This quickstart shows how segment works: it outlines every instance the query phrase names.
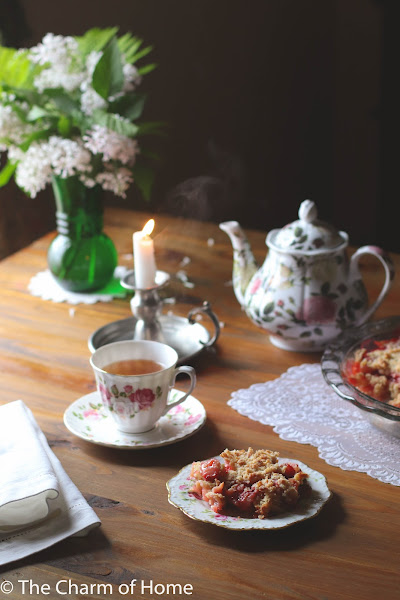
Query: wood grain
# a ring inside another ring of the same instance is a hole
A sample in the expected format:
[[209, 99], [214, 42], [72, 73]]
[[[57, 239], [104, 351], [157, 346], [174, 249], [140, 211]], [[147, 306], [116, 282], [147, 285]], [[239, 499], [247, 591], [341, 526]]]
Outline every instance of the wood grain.
[[[184, 317], [189, 309], [207, 299], [224, 325], [216, 347], [192, 361], [199, 375], [195, 395], [205, 406], [208, 417], [205, 427], [191, 438], [163, 448], [144, 451], [122, 451], [92, 445], [75, 437], [64, 428], [62, 415], [71, 402], [96, 388], [89, 362], [88, 338], [95, 329], [113, 320], [130, 316], [129, 299], [120, 299], [104, 304], [71, 306], [44, 301], [31, 296], [26, 288], [31, 277], [46, 266], [46, 250], [52, 235], [45, 236], [0, 264], [0, 404], [20, 398], [29, 406], [63, 466], [101, 518], [103, 527], [84, 539], [70, 539], [25, 560], [3, 568], [0, 578], [15, 582], [14, 599], [26, 598], [18, 587], [19, 578], [52, 585], [52, 598], [57, 598], [55, 583], [66, 578], [77, 584], [112, 584], [113, 596], [118, 597], [118, 586], [134, 579], [164, 584], [170, 583], [191, 584], [194, 592], [189, 596], [197, 600], [275, 599], [280, 600], [394, 599], [400, 596], [398, 559], [399, 509], [399, 488], [375, 480], [366, 475], [329, 466], [318, 455], [316, 448], [282, 440], [270, 427], [249, 420], [227, 406], [232, 391], [275, 378], [291, 366], [319, 361], [321, 355], [285, 352], [271, 345], [266, 334], [250, 322], [236, 302], [231, 285], [232, 252], [229, 240], [215, 224], [157, 216], [157, 267], [173, 274], [179, 270], [182, 259], [188, 256], [192, 261], [184, 268], [195, 287], [187, 289], [175, 279], [167, 292], [178, 299], [169, 309]], [[316, 518], [281, 531], [259, 532], [234, 532], [193, 521], [168, 503], [165, 482], [187, 463], [219, 453], [226, 447], [246, 448], [250, 446], [278, 450], [282, 455], [293, 456], [325, 474], [334, 497]], [[147, 221], [147, 215], [111, 208], [106, 215], [106, 229], [117, 245], [121, 264], [131, 265], [131, 234]], [[380, 266], [366, 256], [361, 263], [371, 297], [377, 295], [382, 279]], [[400, 283], [397, 279], [375, 318], [396, 314], [400, 301]], [[258, 261], [265, 256], [265, 232], [248, 231]], [[79, 594], [74, 597], [108, 598], [110, 593]], [[145, 593], [135, 590], [135, 598], [162, 597]], [[393, 256], [398, 271], [400, 257]]]

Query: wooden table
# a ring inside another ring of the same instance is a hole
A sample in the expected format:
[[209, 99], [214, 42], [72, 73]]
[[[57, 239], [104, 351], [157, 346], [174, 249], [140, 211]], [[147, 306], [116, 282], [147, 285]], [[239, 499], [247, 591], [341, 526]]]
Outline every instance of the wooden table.
[[[278, 377], [290, 366], [320, 361], [319, 354], [290, 353], [272, 346], [266, 334], [251, 323], [241, 310], [229, 285], [233, 257], [229, 240], [217, 225], [157, 216], [157, 263], [159, 268], [176, 274], [184, 257], [192, 259], [185, 270], [196, 286], [187, 289], [177, 282], [171, 287], [178, 301], [172, 308], [175, 314], [185, 316], [189, 309], [208, 299], [224, 326], [215, 352], [205, 352], [194, 361], [198, 379], [195, 395], [206, 408], [208, 419], [205, 427], [192, 437], [167, 447], [143, 451], [128, 451], [104, 448], [81, 440], [67, 431], [61, 418], [71, 402], [95, 389], [87, 344], [88, 337], [96, 328], [131, 314], [128, 299], [73, 307], [32, 297], [26, 289], [31, 277], [46, 266], [45, 254], [51, 234], [3, 261], [0, 267], [0, 404], [20, 398], [29, 406], [63, 466], [102, 520], [102, 527], [83, 539], [70, 539], [36, 555], [3, 568], [0, 577], [14, 583], [13, 599], [26, 598], [17, 582], [22, 578], [51, 585], [50, 598], [59, 598], [54, 586], [60, 579], [70, 579], [75, 585], [112, 583], [113, 597], [162, 598], [192, 597], [197, 600], [247, 600], [263, 598], [284, 600], [391, 599], [400, 598], [399, 567], [399, 488], [378, 481], [364, 474], [331, 467], [319, 458], [315, 447], [284, 441], [268, 427], [240, 415], [226, 404], [234, 390]], [[284, 530], [272, 532], [235, 532], [193, 521], [168, 503], [165, 483], [186, 463], [221, 453], [222, 449], [251, 447], [275, 449], [283, 455], [295, 457], [326, 475], [333, 496], [319, 516]], [[117, 244], [121, 264], [131, 265], [131, 233], [144, 225], [147, 215], [112, 208], [106, 212], [106, 230]], [[119, 595], [118, 586], [134, 579], [163, 584], [176, 583], [193, 585], [193, 594], [170, 595], [140, 594]], [[397, 314], [400, 300], [400, 280], [399, 276], [375, 318]], [[366, 258], [362, 265], [370, 293], [375, 294], [382, 281], [381, 267]], [[265, 256], [265, 232], [247, 232], [259, 261]], [[96, 593], [104, 588], [93, 587], [93, 593], [78, 592], [70, 598], [108, 598], [110, 594]], [[400, 257], [393, 257], [399, 273]]]

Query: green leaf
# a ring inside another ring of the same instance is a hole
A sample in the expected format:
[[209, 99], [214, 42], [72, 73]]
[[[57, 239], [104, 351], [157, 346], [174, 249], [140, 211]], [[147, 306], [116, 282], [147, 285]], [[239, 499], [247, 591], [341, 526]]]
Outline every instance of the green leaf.
[[27, 115], [27, 121], [28, 121], [32, 122], [44, 117], [51, 117], [52, 115], [48, 111], [44, 109], [39, 106], [36, 105], [32, 107]]
[[47, 89], [44, 93], [49, 96], [51, 100], [54, 104], [58, 110], [68, 115], [72, 115], [76, 111], [80, 111], [80, 106], [78, 101], [74, 100], [71, 96], [60, 89]]
[[137, 136], [143, 135], [156, 134], [158, 135], [165, 134], [165, 128], [167, 124], [161, 121], [156, 122], [149, 122], [141, 123], [137, 128]]
[[83, 113], [79, 110], [74, 110], [71, 114], [72, 121], [74, 125], [80, 129], [82, 133], [83, 133], [90, 129], [91, 125], [95, 122], [90, 119]]
[[42, 139], [46, 139], [54, 132], [50, 129], [42, 129], [44, 130], [37, 131], [33, 133], [26, 138], [25, 139], [23, 143], [19, 145], [19, 148], [25, 152], [27, 151], [31, 144], [35, 141]]
[[[11, 86], [4, 84], [3, 89], [5, 91], [15, 95], [18, 100], [26, 101], [30, 106], [36, 105], [40, 105], [42, 102], [42, 97], [37, 91], [32, 89], [28, 89], [24, 87], [19, 88]], [[14, 107], [15, 110], [15, 104]]]
[[138, 119], [142, 114], [146, 98], [145, 94], [128, 94], [118, 98], [110, 103], [109, 107], [112, 112], [120, 115], [132, 121]]
[[125, 60], [128, 60], [128, 57], [133, 57], [142, 44], [143, 40], [136, 36], [134, 36], [128, 32], [120, 37], [118, 40], [118, 45], [120, 50], [124, 55]]
[[0, 90], [6, 86], [18, 88], [33, 88], [33, 81], [35, 76], [43, 70], [44, 66], [31, 63], [28, 57], [29, 55], [27, 50], [18, 50], [11, 48], [0, 46]]
[[151, 46], [139, 50], [143, 43], [143, 41], [140, 37], [132, 36], [129, 32], [119, 38], [118, 43], [119, 48], [124, 57], [125, 62], [132, 64], [138, 60], [141, 56], [145, 56], [152, 50]]
[[134, 63], [135, 62], [136, 62], [141, 58], [148, 55], [153, 49], [153, 47], [151, 46], [147, 46], [138, 52], [134, 54], [131, 58], [130, 62]]
[[117, 133], [130, 137], [135, 136], [138, 132], [138, 127], [134, 124], [122, 118], [118, 115], [111, 114], [104, 111], [98, 109], [93, 112], [92, 119], [92, 123], [106, 127]]
[[136, 163], [133, 168], [132, 171], [134, 179], [134, 182], [146, 201], [150, 200], [152, 188], [154, 181], [154, 175], [153, 171], [149, 167], [142, 164]]
[[102, 55], [95, 68], [92, 80], [92, 85], [95, 91], [103, 98], [107, 100], [109, 96], [113, 95], [121, 91], [124, 82], [124, 78], [120, 51], [116, 39], [112, 38]]
[[141, 148], [140, 150], [140, 154], [141, 158], [147, 159], [153, 161], [160, 161], [160, 154], [158, 153], [145, 148]]
[[152, 71], [157, 67], [157, 63], [153, 63], [142, 67], [138, 69], [138, 73], [141, 75], [143, 75], [147, 74]]
[[63, 137], [69, 137], [71, 133], [71, 119], [65, 116], [66, 115], [61, 115], [58, 120], [57, 127], [59, 134]]
[[17, 165], [17, 163], [11, 163], [9, 160], [4, 167], [0, 172], [0, 187], [2, 187], [7, 184], [13, 175], [16, 169]]
[[77, 40], [81, 53], [85, 56], [93, 52], [98, 52], [102, 50], [118, 32], [118, 28], [116, 26], [111, 28], [106, 28], [102, 29], [98, 28], [93, 28], [89, 30], [82, 36], [77, 36], [75, 39]]

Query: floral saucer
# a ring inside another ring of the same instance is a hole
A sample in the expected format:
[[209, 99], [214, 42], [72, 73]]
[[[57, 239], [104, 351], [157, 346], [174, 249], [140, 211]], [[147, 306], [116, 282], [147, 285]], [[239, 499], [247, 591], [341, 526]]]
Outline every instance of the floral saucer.
[[[308, 482], [311, 488], [311, 494], [306, 498], [302, 498], [293, 510], [274, 516], [262, 519], [223, 515], [215, 513], [207, 502], [198, 499], [188, 492], [194, 481], [190, 478], [191, 464], [185, 466], [177, 475], [167, 482], [168, 496], [169, 502], [191, 518], [229, 529], [244, 530], [260, 529], [264, 530], [279, 529], [285, 528], [297, 522], [308, 519], [318, 514], [331, 495], [325, 477], [320, 473], [310, 468], [298, 460], [283, 458], [278, 458], [279, 463], [294, 462], [299, 465], [302, 471], [309, 475]], [[221, 456], [215, 457], [222, 462]]]
[[[131, 449], [135, 450], [148, 449], [168, 445], [179, 441], [192, 435], [204, 425], [206, 418], [206, 412], [202, 404], [191, 395], [181, 404], [173, 408], [161, 418], [153, 429], [147, 432], [138, 434], [127, 434], [118, 430], [112, 417], [104, 408], [99, 393], [95, 391], [77, 400], [68, 407], [64, 414], [64, 424], [70, 432], [84, 440], [95, 444], [123, 449]], [[171, 401], [176, 399], [184, 393], [174, 388], [171, 392]]]

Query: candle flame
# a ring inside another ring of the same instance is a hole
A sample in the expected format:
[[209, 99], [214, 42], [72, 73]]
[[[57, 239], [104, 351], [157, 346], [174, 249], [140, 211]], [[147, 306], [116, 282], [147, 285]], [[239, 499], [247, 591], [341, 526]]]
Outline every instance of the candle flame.
[[155, 223], [154, 219], [151, 219], [144, 225], [143, 230], [142, 229], [144, 235], [150, 235], [152, 232], [154, 228]]

